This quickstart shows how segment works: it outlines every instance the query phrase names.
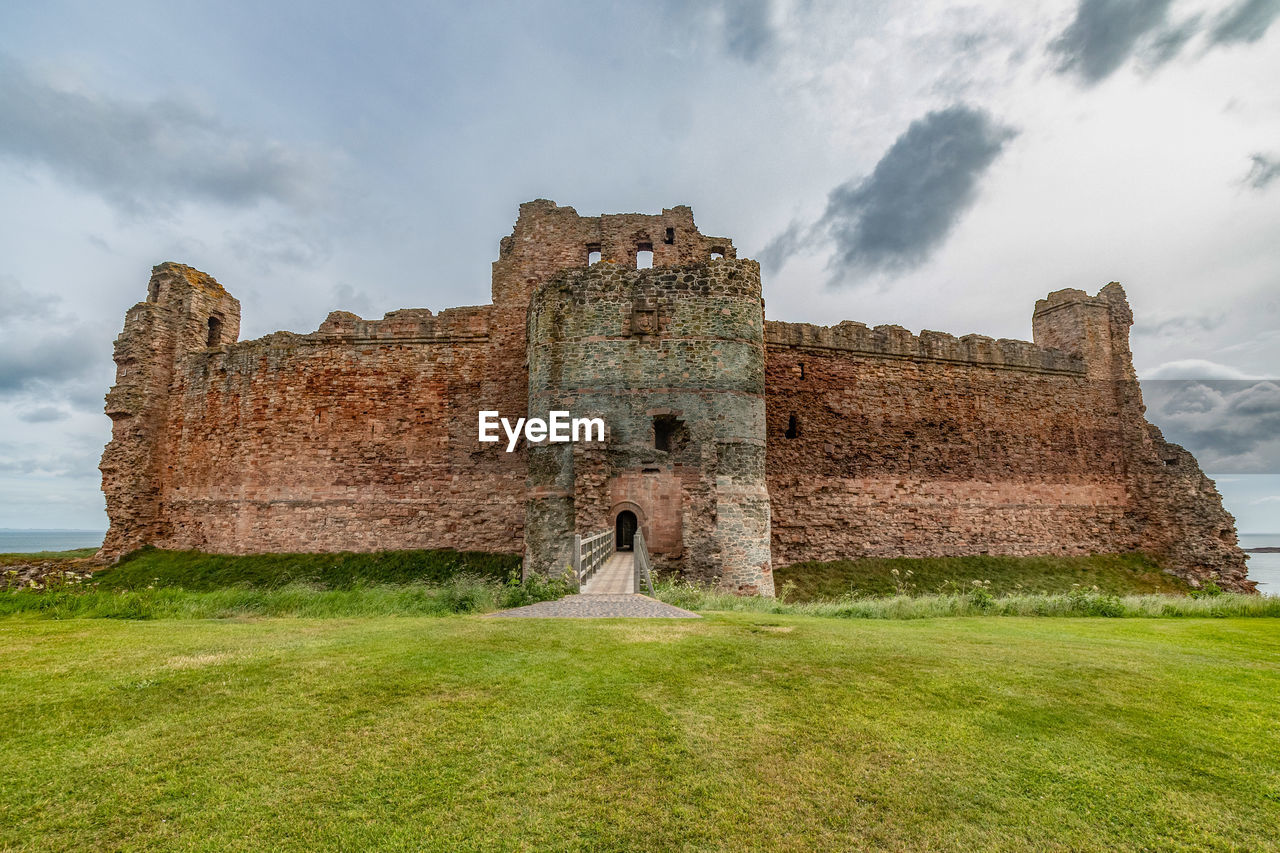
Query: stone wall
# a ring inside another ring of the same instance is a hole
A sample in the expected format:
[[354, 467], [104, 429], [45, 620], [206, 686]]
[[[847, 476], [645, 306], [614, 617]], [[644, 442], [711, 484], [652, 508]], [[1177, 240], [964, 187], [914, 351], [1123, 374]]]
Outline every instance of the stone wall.
[[559, 566], [568, 559], [562, 548], [571, 531], [591, 532], [614, 525], [620, 512], [634, 512], [657, 563], [739, 592], [772, 594], [769, 544], [769, 504], [764, 482], [763, 318], [758, 265], [750, 261], [716, 260], [693, 265], [637, 271], [608, 261], [560, 275], [536, 291], [529, 312], [530, 414], [542, 416], [556, 408], [586, 417], [599, 416], [609, 425], [607, 441], [594, 445], [541, 445], [530, 448], [526, 564], [537, 570]]
[[[449, 547], [526, 554], [525, 571], [558, 572], [572, 532], [593, 533], [633, 511], [658, 563], [742, 592], [771, 592], [773, 564], [868, 555], [1064, 554], [1141, 549], [1163, 556], [1170, 568], [1195, 583], [1215, 575], [1230, 589], [1250, 589], [1231, 517], [1193, 458], [1147, 423], [1127, 341], [1132, 316], [1119, 284], [1094, 295], [1063, 289], [1036, 303], [1033, 343], [844, 323], [830, 327], [764, 321], [757, 264], [738, 259], [731, 240], [699, 234], [688, 207], [593, 218], [541, 199], [524, 205], [492, 268], [492, 305], [442, 311], [402, 310], [375, 321], [335, 311], [314, 334], [279, 333], [239, 343], [240, 305], [213, 277], [177, 263], [155, 267], [145, 301], [128, 310], [115, 350], [117, 380], [106, 401], [114, 432], [101, 464], [111, 526], [101, 555], [112, 559], [144, 545], [235, 553]], [[476, 439], [478, 410], [544, 417], [551, 407], [604, 416], [611, 430], [605, 443], [504, 448]], [[637, 253], [651, 253], [653, 269], [637, 269]]]
[[[178, 357], [156, 446], [161, 459], [156, 524], [144, 534], [151, 545], [229, 553], [446, 547], [512, 553], [522, 550], [524, 472], [517, 460], [499, 458], [476, 441], [475, 412], [488, 406], [487, 379], [521, 367], [493, 363], [489, 340], [490, 307], [454, 309], [437, 316], [426, 310], [397, 311], [376, 322], [335, 311], [315, 334], [299, 335], [282, 332], [255, 341], [194, 348]], [[113, 532], [127, 526], [113, 515]]]
[[831, 328], [775, 322], [766, 323], [768, 486], [773, 508], [773, 560], [779, 564], [862, 556], [1038, 555], [1144, 550], [1163, 555], [1171, 568], [1196, 583], [1216, 573], [1226, 587], [1246, 588], [1243, 556], [1235, 544], [1234, 523], [1189, 453], [1164, 442], [1145, 420], [1128, 345], [1130, 311], [1120, 286], [1112, 283], [1095, 298], [1078, 291], [1061, 291], [1038, 303], [1033, 321], [1036, 343], [927, 332], [915, 336], [900, 327], [844, 323]]

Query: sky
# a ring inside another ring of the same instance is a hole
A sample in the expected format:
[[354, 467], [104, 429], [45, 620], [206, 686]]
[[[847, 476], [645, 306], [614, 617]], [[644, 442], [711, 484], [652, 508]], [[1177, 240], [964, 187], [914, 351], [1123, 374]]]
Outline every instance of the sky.
[[490, 265], [523, 200], [547, 197], [587, 215], [692, 205], [702, 232], [732, 236], [740, 255], [762, 261], [768, 317], [801, 322], [856, 321], [1030, 340], [1033, 302], [1055, 289], [1123, 283], [1134, 311], [1133, 349], [1151, 420], [1194, 452], [1221, 489], [1242, 533], [1280, 531], [1280, 92], [1280, 0], [1081, 0], [970, 3], [795, 0], [463, 3], [7, 2], [0, 4], [0, 527], [106, 529], [97, 463], [111, 431], [101, 401], [114, 376], [110, 349], [128, 307], [143, 299], [151, 265], [172, 259], [211, 273], [242, 301], [242, 340], [279, 330], [313, 331], [331, 309], [373, 317], [401, 307], [443, 308], [488, 302]]

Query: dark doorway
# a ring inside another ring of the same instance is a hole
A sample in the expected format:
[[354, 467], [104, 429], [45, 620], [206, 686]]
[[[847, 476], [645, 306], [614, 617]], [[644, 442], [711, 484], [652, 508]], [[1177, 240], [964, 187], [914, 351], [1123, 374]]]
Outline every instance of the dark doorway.
[[637, 517], [632, 511], [624, 510], [618, 514], [616, 521], [616, 532], [615, 546], [617, 551], [633, 551], [635, 533], [637, 529]]

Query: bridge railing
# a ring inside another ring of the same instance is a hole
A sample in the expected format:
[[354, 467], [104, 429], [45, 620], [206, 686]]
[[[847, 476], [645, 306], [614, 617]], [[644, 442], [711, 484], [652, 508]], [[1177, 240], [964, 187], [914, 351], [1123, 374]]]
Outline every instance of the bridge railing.
[[615, 532], [612, 528], [585, 537], [580, 534], [575, 534], [573, 552], [573, 572], [580, 587], [600, 568], [614, 551], [615, 543]]
[[640, 593], [646, 590], [651, 597], [654, 593], [652, 582], [652, 576], [650, 556], [642, 532], [637, 530], [634, 537], [634, 568], [635, 574], [634, 591]]

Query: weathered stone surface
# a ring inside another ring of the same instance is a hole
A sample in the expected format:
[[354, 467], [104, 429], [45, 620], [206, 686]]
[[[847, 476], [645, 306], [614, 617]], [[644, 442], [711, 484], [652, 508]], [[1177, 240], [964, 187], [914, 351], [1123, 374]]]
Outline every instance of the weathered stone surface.
[[563, 273], [534, 292], [529, 312], [529, 412], [541, 416], [556, 408], [587, 417], [601, 416], [610, 429], [604, 445], [544, 445], [530, 448], [530, 497], [526, 522], [526, 566], [550, 572], [566, 561], [560, 547], [574, 531], [608, 528], [622, 511], [635, 512], [655, 561], [739, 592], [772, 594], [768, 496], [765, 488], [763, 315], [758, 264], [744, 260], [715, 260], [681, 267], [636, 270], [609, 263]]
[[[117, 381], [106, 400], [114, 431], [101, 465], [111, 525], [101, 556], [113, 558], [145, 544], [235, 553], [449, 547], [526, 554], [526, 571], [558, 572], [567, 561], [568, 533], [600, 530], [634, 512], [656, 562], [743, 592], [772, 592], [772, 564], [863, 555], [1035, 554], [1144, 549], [1164, 556], [1172, 570], [1197, 583], [1216, 574], [1228, 589], [1250, 589], [1230, 514], [1193, 459], [1146, 422], [1127, 340], [1132, 317], [1119, 284], [1092, 297], [1079, 290], [1057, 291], [1035, 305], [1033, 343], [844, 323], [829, 327], [764, 321], [757, 264], [737, 258], [731, 240], [700, 235], [688, 208], [593, 218], [543, 200], [525, 204], [493, 267], [492, 304], [439, 312], [408, 308], [371, 321], [337, 310], [313, 334], [278, 333], [238, 343], [239, 305], [212, 277], [176, 263], [156, 266], [145, 301], [130, 309], [116, 347]], [[602, 444], [520, 446], [514, 454], [477, 440], [477, 411], [545, 417], [551, 407], [605, 417], [611, 432]], [[636, 252], [652, 252], [653, 270], [636, 270]]]

